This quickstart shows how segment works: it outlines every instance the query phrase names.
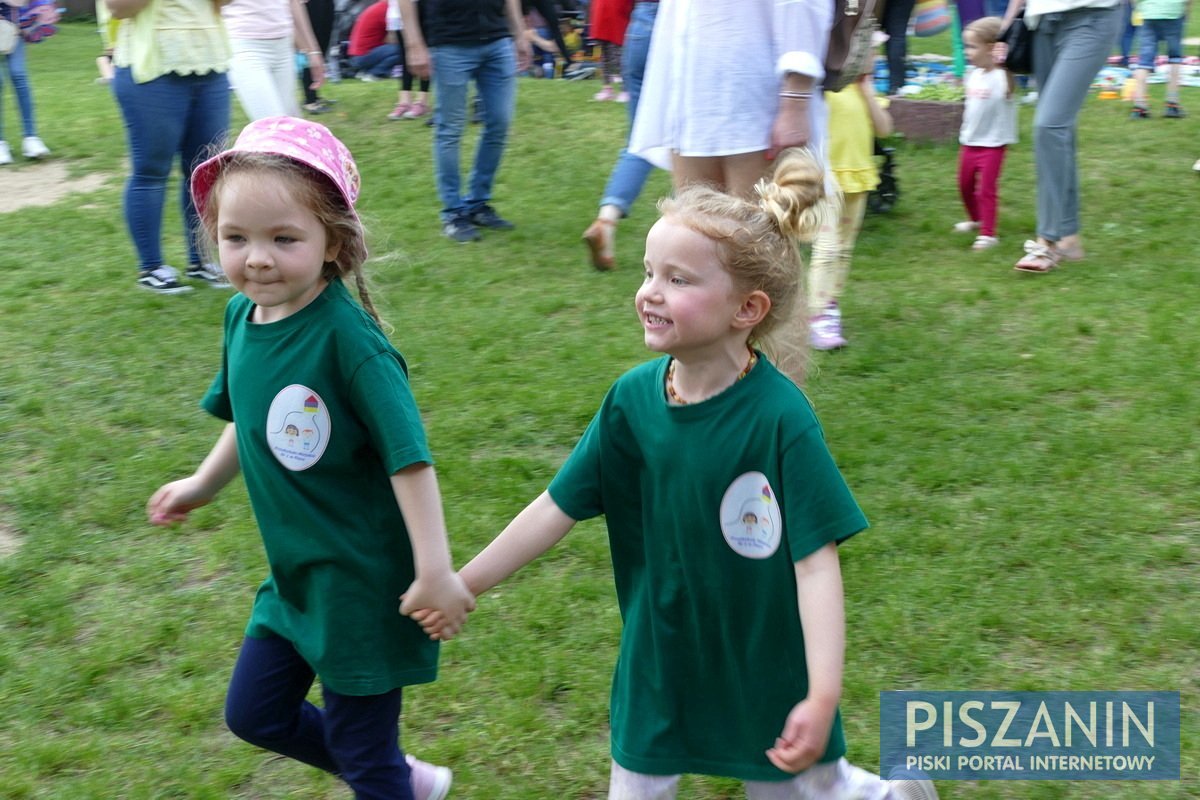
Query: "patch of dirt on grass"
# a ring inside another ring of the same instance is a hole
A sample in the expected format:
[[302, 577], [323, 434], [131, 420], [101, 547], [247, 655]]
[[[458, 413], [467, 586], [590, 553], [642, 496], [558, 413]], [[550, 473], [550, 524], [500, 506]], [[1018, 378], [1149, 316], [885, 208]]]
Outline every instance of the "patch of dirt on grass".
[[22, 543], [19, 535], [16, 529], [0, 521], [0, 561], [4, 560], [13, 555], [20, 549]]
[[51, 161], [17, 168], [0, 167], [0, 213], [8, 213], [29, 207], [51, 205], [74, 193], [85, 193], [94, 191], [102, 187], [111, 175], [101, 173], [72, 178], [68, 176], [66, 165], [60, 162]]

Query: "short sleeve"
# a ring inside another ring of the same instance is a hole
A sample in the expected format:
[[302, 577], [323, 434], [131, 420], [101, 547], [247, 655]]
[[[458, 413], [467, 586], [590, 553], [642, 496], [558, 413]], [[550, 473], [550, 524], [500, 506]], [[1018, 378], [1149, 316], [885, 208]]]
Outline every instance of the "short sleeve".
[[831, 542], [839, 543], [868, 527], [868, 521], [859, 507], [827, 447], [819, 424], [812, 424], [783, 450], [782, 467], [784, 476], [800, 476], [789, 482], [784, 503], [784, 521], [792, 561], [799, 561]]
[[824, 78], [824, 64], [833, 17], [833, 4], [827, 0], [774, 0], [774, 44], [776, 56], [776, 69], [780, 76], [792, 72], [811, 76], [817, 84]]
[[569, 457], [551, 482], [548, 490], [553, 500], [568, 516], [577, 521], [588, 519], [604, 513], [602, 493], [601, 468], [604, 411], [603, 407], [592, 420]]
[[399, 355], [393, 352], [382, 352], [363, 361], [350, 378], [350, 396], [356, 414], [368, 430], [371, 441], [388, 473], [392, 474], [416, 463], [433, 463], [427, 442], [422, 421], [408, 380], [405, 366]]

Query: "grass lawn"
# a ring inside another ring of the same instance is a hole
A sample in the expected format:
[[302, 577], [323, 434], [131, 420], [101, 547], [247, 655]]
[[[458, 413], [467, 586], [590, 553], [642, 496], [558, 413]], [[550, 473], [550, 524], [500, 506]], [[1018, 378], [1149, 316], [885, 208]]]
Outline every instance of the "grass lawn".
[[[874, 526], [842, 549], [849, 636], [843, 707], [852, 762], [877, 767], [879, 691], [897, 689], [1181, 690], [1184, 706], [1183, 783], [941, 782], [943, 798], [1200, 798], [1198, 735], [1200, 508], [1198, 181], [1200, 90], [1183, 89], [1190, 119], [1129, 121], [1125, 103], [1088, 98], [1080, 127], [1085, 261], [1039, 277], [1010, 269], [1035, 224], [1029, 106], [1003, 175], [999, 249], [977, 255], [948, 229], [962, 214], [955, 187], [956, 146], [897, 145], [903, 197], [891, 215], [868, 217], [843, 305], [850, 348], [815, 357], [808, 387], [833, 451]], [[176, 530], [149, 527], [142, 505], [158, 484], [193, 470], [221, 428], [196, 407], [218, 364], [224, 293], [201, 288], [187, 296], [155, 297], [134, 289], [135, 259], [120, 213], [126, 150], [119, 112], [108, 90], [92, 83], [99, 40], [90, 24], [67, 24], [59, 36], [28, 50], [41, 132], [71, 184], [90, 191], [0, 215], [0, 708], [0, 798], [347, 798], [339, 781], [237, 742], [221, 722], [223, 693], [265, 559], [241, 481]], [[644, 235], [670, 182], [658, 173], [619, 234], [618, 271], [594, 273], [579, 242], [624, 135], [624, 108], [589, 101], [596, 83], [521, 81], [515, 127], [495, 191], [495, 205], [519, 227], [464, 247], [439, 236], [428, 127], [384, 119], [395, 98], [393, 83], [343, 82], [324, 91], [340, 103], [322, 118], [354, 151], [364, 177], [361, 210], [371, 229], [371, 273], [395, 342], [407, 358], [439, 468], [456, 562], [466, 562], [548, 483], [618, 374], [648, 358], [632, 308]], [[619, 627], [603, 524], [594, 520], [481, 602], [464, 635], [444, 648], [440, 681], [405, 693], [404, 744], [421, 758], [454, 766], [457, 798], [603, 798], [608, 772], [607, 698]], [[731, 781], [685, 778], [682, 798], [739, 798]], [[35, 167], [20, 162], [0, 169], [0, 201], [26, 191]], [[167, 260], [185, 266], [175, 200], [165, 221]], [[5, 88], [8, 140], [18, 141], [18, 118]]]

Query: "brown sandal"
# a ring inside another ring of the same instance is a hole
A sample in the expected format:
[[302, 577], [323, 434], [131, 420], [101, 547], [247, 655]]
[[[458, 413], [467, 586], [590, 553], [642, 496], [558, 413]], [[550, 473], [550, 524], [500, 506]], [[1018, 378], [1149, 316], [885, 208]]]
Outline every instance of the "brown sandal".
[[[592, 266], [599, 271], [611, 271], [615, 266], [615, 259], [612, 253], [614, 244], [616, 221], [597, 217], [586, 230], [582, 237], [590, 252]], [[605, 253], [606, 248], [610, 253]]]

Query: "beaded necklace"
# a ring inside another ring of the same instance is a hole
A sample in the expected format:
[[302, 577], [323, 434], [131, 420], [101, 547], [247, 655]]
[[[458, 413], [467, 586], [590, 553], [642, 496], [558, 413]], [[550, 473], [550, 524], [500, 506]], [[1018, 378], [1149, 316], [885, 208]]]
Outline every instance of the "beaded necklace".
[[[689, 401], [683, 399], [676, 391], [673, 384], [677, 360], [672, 359], [669, 365], [666, 376], [666, 389], [669, 400], [676, 405], [688, 405]], [[750, 356], [746, 365], [741, 371], [735, 380], [735, 383], [743, 379], [751, 371], [758, 361], [758, 355], [754, 350], [748, 348]]]

